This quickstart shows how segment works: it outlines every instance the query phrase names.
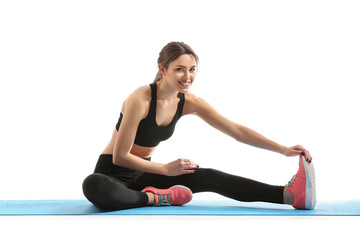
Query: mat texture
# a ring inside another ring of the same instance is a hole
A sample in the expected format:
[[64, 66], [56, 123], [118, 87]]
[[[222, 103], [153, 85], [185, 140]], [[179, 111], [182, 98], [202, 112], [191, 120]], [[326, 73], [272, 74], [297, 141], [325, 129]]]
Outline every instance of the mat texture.
[[206, 201], [194, 200], [183, 206], [151, 207], [146, 207], [116, 211], [103, 211], [95, 207], [86, 200], [0, 200], [0, 215], [233, 215], [265, 215], [318, 216], [360, 216], [360, 200], [339, 202], [319, 202], [314, 210], [294, 210], [291, 206], [257, 202], [253, 203], [248, 203], [231, 200]]

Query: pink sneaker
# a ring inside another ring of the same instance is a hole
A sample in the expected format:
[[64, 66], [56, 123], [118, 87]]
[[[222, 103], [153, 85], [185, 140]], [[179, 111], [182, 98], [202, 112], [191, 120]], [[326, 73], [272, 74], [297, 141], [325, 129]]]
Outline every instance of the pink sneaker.
[[192, 191], [188, 188], [184, 186], [180, 185], [176, 185], [174, 186], [173, 186], [168, 189], [159, 189], [152, 187], [147, 187], [141, 191], [144, 192], [151, 192], [155, 194], [155, 201], [154, 206], [168, 206], [172, 205], [177, 206], [183, 205], [191, 201], [192, 197]]
[[295, 200], [292, 206], [297, 209], [305, 209], [310, 210], [315, 208], [316, 202], [315, 178], [315, 173], [313, 164], [306, 161], [304, 156], [300, 155], [299, 160], [299, 168], [297, 174], [293, 176], [293, 177], [286, 186], [288, 187], [290, 191], [293, 195]]

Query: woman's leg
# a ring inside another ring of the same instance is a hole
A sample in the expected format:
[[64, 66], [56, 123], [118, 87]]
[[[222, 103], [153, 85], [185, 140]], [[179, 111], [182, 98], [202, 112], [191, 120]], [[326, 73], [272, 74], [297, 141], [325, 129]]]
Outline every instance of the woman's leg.
[[137, 180], [129, 185], [128, 187], [134, 190], [140, 191], [147, 186], [153, 186], [157, 188], [165, 189], [175, 185], [183, 185], [191, 189], [192, 193], [203, 192], [214, 192], [236, 200], [248, 202], [258, 201], [276, 203], [284, 203], [284, 186], [274, 186], [238, 176], [225, 173], [214, 169], [204, 168], [198, 168], [196, 173], [171, 177], [155, 174], [145, 173]]
[[103, 209], [110, 210], [117, 210], [129, 208], [142, 207], [147, 206], [149, 202], [148, 194], [142, 192], [129, 189], [126, 185], [119, 181], [103, 174], [99, 173], [95, 173], [90, 175], [84, 180], [83, 185], [83, 191], [86, 198], [96, 206]]

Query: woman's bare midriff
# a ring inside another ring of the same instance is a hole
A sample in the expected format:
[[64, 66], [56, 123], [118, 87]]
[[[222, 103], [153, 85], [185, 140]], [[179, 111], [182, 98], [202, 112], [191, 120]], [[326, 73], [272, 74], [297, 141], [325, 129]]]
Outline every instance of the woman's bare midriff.
[[[146, 147], [133, 144], [133, 146], [130, 152], [130, 153], [135, 155], [141, 158], [147, 158], [151, 157], [153, 152], [155, 151], [156, 147]], [[116, 128], [113, 133], [112, 137], [109, 143], [105, 149], [102, 153], [103, 154], [113, 154], [114, 144], [115, 146], [115, 141], [117, 133]]]

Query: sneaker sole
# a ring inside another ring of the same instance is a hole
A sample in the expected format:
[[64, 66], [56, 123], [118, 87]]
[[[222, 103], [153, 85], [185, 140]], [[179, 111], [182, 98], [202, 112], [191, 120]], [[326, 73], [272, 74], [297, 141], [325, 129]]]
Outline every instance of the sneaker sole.
[[315, 176], [315, 172], [313, 162], [309, 163], [306, 161], [304, 156], [302, 156], [303, 165], [305, 170], [306, 178], [306, 187], [305, 192], [306, 190], [305, 204], [305, 208], [311, 210], [315, 208], [316, 202], [316, 195]]

